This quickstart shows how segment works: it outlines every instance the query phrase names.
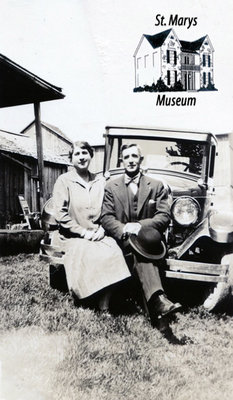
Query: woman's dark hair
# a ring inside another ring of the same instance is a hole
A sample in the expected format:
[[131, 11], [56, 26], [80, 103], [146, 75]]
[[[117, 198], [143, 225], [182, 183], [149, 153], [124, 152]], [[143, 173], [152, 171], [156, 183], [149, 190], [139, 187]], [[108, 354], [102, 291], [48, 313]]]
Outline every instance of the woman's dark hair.
[[94, 154], [94, 149], [92, 148], [88, 142], [84, 141], [75, 141], [71, 146], [71, 148], [69, 152], [69, 158], [71, 161], [74, 150], [74, 148], [78, 146], [79, 147], [82, 149], [86, 149], [89, 153], [92, 159]]

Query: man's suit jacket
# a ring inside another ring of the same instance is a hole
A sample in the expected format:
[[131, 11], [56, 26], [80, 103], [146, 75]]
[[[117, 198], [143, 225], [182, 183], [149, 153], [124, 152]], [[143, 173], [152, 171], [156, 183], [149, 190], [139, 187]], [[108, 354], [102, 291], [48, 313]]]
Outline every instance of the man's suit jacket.
[[[162, 233], [168, 226], [170, 218], [170, 200], [168, 196], [168, 191], [164, 186], [162, 182], [151, 178], [142, 174], [140, 181], [138, 192], [138, 208], [137, 206], [138, 221], [141, 225], [146, 227], [149, 226], [158, 230]], [[118, 241], [120, 241], [122, 237], [124, 225], [128, 222], [130, 222], [129, 206], [127, 188], [123, 176], [107, 183], [103, 202], [101, 219], [102, 225], [108, 234]]]

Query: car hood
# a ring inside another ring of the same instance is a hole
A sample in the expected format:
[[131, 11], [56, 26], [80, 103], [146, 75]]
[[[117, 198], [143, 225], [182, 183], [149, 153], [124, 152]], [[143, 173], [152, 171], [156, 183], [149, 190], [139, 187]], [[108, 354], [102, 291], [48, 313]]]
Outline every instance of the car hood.
[[174, 197], [184, 195], [189, 195], [195, 197], [201, 196], [205, 195], [205, 191], [203, 187], [198, 184], [198, 179], [188, 175], [187, 176], [183, 174], [178, 176], [177, 174], [176, 176], [169, 174], [158, 174], [151, 173], [147, 174], [152, 178], [159, 179], [165, 183], [167, 183], [171, 189]]
[[[206, 196], [206, 190], [203, 185], [198, 184], [198, 176], [181, 173], [175, 173], [177, 174], [171, 173], [166, 173], [149, 170], [144, 172], [146, 175], [152, 178], [160, 180], [166, 184], [171, 188], [174, 198], [183, 195], [187, 195], [195, 197], [201, 197]], [[119, 169], [111, 170], [109, 174], [111, 177], [111, 179], [115, 179], [123, 174], [123, 169]]]

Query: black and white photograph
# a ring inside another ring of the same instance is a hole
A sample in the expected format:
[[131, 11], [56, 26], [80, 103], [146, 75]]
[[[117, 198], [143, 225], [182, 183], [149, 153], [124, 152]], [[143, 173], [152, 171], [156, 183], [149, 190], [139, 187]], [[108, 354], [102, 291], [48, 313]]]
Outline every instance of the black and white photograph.
[[231, 400], [233, 389], [233, 264], [233, 83], [231, 77], [233, 59], [231, 50], [233, 7], [231, 0], [210, 2], [134, 0], [0, 0], [0, 322], [0, 400], [220, 400]]

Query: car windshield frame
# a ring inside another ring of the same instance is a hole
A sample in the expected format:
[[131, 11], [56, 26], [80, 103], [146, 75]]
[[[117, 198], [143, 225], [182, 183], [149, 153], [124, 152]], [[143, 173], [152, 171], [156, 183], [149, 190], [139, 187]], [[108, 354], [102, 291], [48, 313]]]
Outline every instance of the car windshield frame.
[[[213, 155], [212, 147], [215, 145], [214, 151], [216, 148], [216, 139], [211, 133], [195, 132], [179, 131], [163, 130], [152, 128], [142, 128], [106, 127], [106, 134], [104, 135], [106, 140], [106, 146], [104, 166], [104, 171], [116, 172], [124, 169], [119, 162], [121, 144], [125, 142], [136, 143], [140, 141], [149, 141], [160, 143], [164, 142], [168, 144], [173, 144], [172, 152], [177, 149], [174, 148], [175, 142], [183, 145], [184, 149], [191, 146], [192, 151], [196, 147], [203, 150], [201, 166], [201, 172], [200, 169], [198, 174], [196, 169], [189, 171], [179, 171], [176, 167], [169, 169], [167, 169], [147, 164], [145, 169], [158, 173], [177, 176], [188, 177], [194, 180], [202, 179], [203, 182], [207, 183], [209, 175], [211, 154]], [[175, 154], [176, 161], [172, 160], [181, 166], [181, 163], [186, 164], [188, 160], [184, 160], [187, 154]], [[111, 164], [113, 158], [115, 158], [115, 166]], [[151, 156], [154, 156], [153, 151]], [[182, 147], [180, 153], [183, 151]]]

